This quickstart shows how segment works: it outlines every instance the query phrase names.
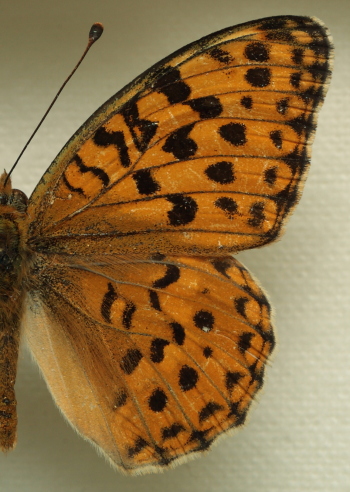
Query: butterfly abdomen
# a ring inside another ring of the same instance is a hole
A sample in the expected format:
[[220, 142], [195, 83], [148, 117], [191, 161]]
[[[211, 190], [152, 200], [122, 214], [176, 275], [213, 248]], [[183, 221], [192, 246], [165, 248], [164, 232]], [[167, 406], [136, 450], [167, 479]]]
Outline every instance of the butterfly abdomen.
[[24, 296], [23, 281], [25, 267], [23, 241], [23, 228], [27, 198], [21, 191], [11, 189], [10, 180], [5, 186], [6, 174], [3, 174], [0, 179], [0, 448], [4, 451], [12, 449], [16, 442], [16, 431], [17, 423], [16, 402], [14, 388], [18, 356], [19, 336], [19, 330]]

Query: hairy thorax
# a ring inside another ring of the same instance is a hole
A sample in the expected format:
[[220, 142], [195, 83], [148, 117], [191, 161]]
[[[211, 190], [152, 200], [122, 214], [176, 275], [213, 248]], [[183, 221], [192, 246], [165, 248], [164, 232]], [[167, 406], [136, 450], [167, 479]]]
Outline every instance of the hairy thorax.
[[21, 284], [23, 279], [24, 265], [23, 229], [26, 213], [27, 198], [24, 193], [18, 190], [10, 190], [10, 193], [0, 186], [0, 289], [0, 304], [1, 308], [6, 308], [16, 300], [21, 290]]

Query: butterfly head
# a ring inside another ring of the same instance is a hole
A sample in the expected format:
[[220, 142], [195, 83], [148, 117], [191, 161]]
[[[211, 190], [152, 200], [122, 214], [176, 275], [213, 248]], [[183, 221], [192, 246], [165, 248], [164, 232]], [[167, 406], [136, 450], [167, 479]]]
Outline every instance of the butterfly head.
[[12, 208], [16, 211], [22, 213], [26, 211], [28, 200], [27, 196], [20, 190], [12, 189], [11, 178], [6, 179], [8, 175], [5, 170], [4, 172], [0, 177], [0, 214], [6, 213], [6, 209], [3, 209], [3, 206]]

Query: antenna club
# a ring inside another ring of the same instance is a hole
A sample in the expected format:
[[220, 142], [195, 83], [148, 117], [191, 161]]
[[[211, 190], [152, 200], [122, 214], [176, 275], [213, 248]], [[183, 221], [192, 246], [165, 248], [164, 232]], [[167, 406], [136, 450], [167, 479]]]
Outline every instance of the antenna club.
[[98, 40], [101, 36], [103, 32], [104, 28], [102, 24], [98, 22], [93, 24], [89, 32], [89, 41], [93, 43], [94, 42]]

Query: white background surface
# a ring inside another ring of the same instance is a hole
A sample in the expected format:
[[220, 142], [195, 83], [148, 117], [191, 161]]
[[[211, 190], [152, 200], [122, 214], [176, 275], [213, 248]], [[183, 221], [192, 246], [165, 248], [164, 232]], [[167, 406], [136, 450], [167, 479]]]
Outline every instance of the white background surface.
[[19, 405], [19, 441], [15, 452], [0, 456], [0, 491], [53, 492], [132, 491], [227, 492], [350, 491], [350, 332], [349, 287], [350, 266], [349, 195], [350, 187], [349, 158], [349, 65], [349, 4], [347, 0], [284, 0], [224, 0], [100, 1], [72, 0], [50, 1], [0, 0], [0, 61], [1, 73], [0, 96], [1, 132], [0, 139], [2, 167], [9, 169], [27, 138], [82, 51], [90, 25], [96, 20], [105, 24], [105, 32], [65, 92], [13, 175], [13, 185], [29, 194], [67, 139], [100, 104], [146, 68], [185, 44], [221, 28], [266, 16], [282, 14], [314, 15], [322, 19], [332, 31], [336, 48], [336, 60], [333, 81], [319, 120], [311, 168], [303, 197], [281, 241], [266, 248], [241, 254], [240, 258], [260, 281], [274, 304], [278, 346], [267, 374], [264, 388], [252, 410], [246, 426], [234, 436], [221, 441], [205, 456], [163, 474], [129, 478], [114, 471], [90, 446], [74, 433], [59, 413], [37, 369], [24, 347], [20, 356], [17, 389]]

